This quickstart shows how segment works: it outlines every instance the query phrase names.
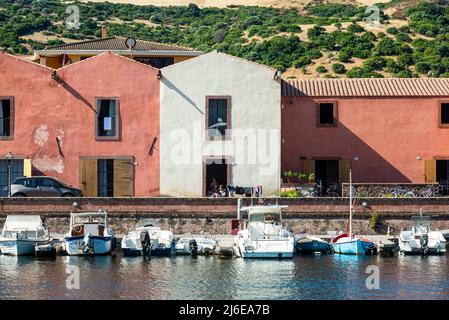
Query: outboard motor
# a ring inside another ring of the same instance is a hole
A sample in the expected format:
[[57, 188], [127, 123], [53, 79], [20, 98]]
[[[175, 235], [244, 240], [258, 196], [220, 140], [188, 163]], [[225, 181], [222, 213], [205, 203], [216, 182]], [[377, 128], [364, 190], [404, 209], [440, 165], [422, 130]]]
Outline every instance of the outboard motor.
[[151, 251], [151, 247], [150, 236], [148, 231], [142, 231], [140, 234], [140, 240], [142, 248], [142, 255], [145, 256], [149, 255]]
[[421, 251], [423, 254], [427, 254], [428, 250], [428, 235], [429, 234], [425, 233], [421, 235], [420, 240], [421, 247]]
[[87, 233], [84, 237], [81, 243], [81, 247], [84, 253], [85, 252], [94, 253], [94, 247], [92, 241], [92, 235], [91, 233]]
[[192, 256], [197, 256], [198, 254], [198, 245], [195, 239], [193, 239], [189, 241], [189, 245], [190, 251]]

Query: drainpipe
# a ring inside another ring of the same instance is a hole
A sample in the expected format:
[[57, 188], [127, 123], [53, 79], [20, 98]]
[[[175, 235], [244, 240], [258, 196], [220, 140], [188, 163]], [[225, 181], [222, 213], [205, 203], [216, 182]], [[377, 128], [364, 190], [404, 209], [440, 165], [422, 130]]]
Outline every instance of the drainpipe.
[[240, 209], [242, 208], [242, 198], [238, 198], [237, 201], [237, 219], [240, 220], [241, 220], [241, 213]]

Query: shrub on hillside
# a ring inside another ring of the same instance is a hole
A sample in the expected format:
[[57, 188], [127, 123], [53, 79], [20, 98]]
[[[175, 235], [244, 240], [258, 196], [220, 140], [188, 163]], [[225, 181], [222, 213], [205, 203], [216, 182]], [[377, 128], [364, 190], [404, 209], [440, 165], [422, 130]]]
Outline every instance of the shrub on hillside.
[[346, 71], [346, 69], [344, 65], [339, 63], [336, 63], [332, 65], [332, 69], [335, 73], [340, 74], [344, 74]]

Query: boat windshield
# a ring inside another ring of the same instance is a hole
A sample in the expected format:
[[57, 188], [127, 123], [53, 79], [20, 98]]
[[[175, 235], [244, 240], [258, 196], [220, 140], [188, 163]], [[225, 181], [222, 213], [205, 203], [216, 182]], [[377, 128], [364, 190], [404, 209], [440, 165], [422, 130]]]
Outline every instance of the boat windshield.
[[280, 214], [276, 213], [268, 212], [270, 213], [254, 213], [249, 216], [249, 222], [256, 222], [269, 223], [278, 224], [280, 221]]
[[413, 216], [412, 219], [412, 225], [416, 227], [427, 227], [431, 225], [431, 217], [427, 216]]
[[[5, 230], [3, 235], [5, 238], [12, 239], [17, 239], [21, 240], [26, 239], [35, 239], [37, 236], [37, 231], [13, 231]], [[38, 236], [41, 237], [44, 235], [42, 230], [42, 232], [39, 232]]]
[[77, 224], [96, 223], [100, 224], [104, 224], [105, 222], [104, 216], [96, 215], [93, 216], [89, 215], [82, 215], [78, 216], [75, 216], [72, 223]]

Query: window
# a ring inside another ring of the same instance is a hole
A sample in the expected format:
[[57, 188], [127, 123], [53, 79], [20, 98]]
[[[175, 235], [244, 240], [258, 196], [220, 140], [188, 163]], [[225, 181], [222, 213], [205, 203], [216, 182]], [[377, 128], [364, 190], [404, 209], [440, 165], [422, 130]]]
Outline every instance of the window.
[[449, 102], [442, 102], [440, 105], [439, 116], [440, 114], [439, 125], [441, 127], [449, 127]]
[[134, 182], [134, 157], [120, 157], [118, 158], [81, 158], [80, 169], [80, 184], [82, 187], [82, 192], [84, 196], [93, 197], [129, 197], [133, 196]]
[[12, 135], [12, 99], [8, 98], [6, 99], [0, 99], [0, 138], [9, 137], [13, 136]]
[[325, 102], [323, 103], [319, 103], [318, 108], [318, 125], [321, 126], [335, 126], [336, 124], [336, 104], [331, 102]]
[[97, 163], [98, 169], [98, 196], [103, 197], [114, 197], [114, 159], [99, 159]]
[[[8, 183], [9, 179], [8, 172], [8, 160], [4, 159], [0, 159], [0, 196], [7, 196], [8, 192]], [[13, 159], [10, 164], [11, 174], [11, 182], [14, 182], [16, 179], [24, 176], [24, 159]]]
[[114, 99], [97, 99], [96, 104], [97, 109], [97, 113], [96, 134], [97, 138], [103, 138], [107, 139], [119, 137], [119, 131], [118, 100]]
[[41, 179], [41, 184], [39, 184], [40, 186], [45, 187], [56, 187], [54, 188], [60, 187], [54, 180], [50, 179]]
[[230, 97], [206, 97], [206, 115], [207, 113], [206, 123], [208, 135], [210, 137], [224, 137], [226, 133], [226, 130], [231, 128], [230, 123]]

